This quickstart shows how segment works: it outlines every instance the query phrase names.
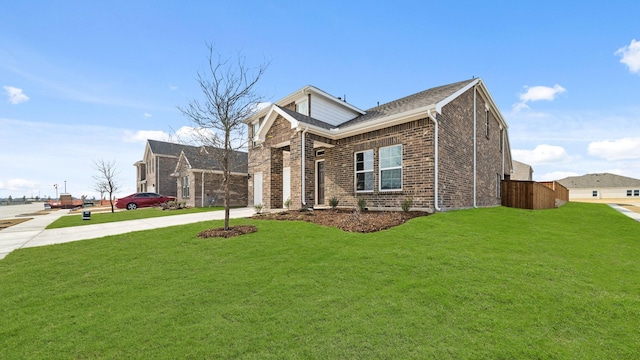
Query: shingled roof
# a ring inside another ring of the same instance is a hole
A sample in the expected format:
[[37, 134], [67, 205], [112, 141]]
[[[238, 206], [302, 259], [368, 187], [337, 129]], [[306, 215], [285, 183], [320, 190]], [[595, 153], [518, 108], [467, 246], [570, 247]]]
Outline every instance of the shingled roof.
[[276, 105], [280, 109], [285, 112], [296, 120], [300, 122], [316, 126], [322, 128], [326, 129], [330, 129], [335, 127], [325, 122], [308, 116], [286, 108]]
[[[203, 170], [221, 170], [218, 160], [223, 150], [217, 148], [206, 146], [197, 147], [191, 146], [186, 146], [182, 151], [185, 157], [188, 161], [192, 169]], [[231, 151], [231, 158], [232, 163], [230, 171], [235, 172], [246, 173], [248, 170], [248, 155], [246, 152], [238, 151]]]
[[436, 104], [445, 99], [475, 80], [476, 79], [471, 79], [436, 87], [411, 95], [366, 110], [366, 113], [348, 121], [340, 125], [341, 128], [350, 126], [369, 121], [379, 118], [401, 113], [421, 107]]
[[595, 173], [593, 174], [589, 174], [578, 176], [568, 177], [557, 181], [568, 189], [577, 188], [640, 188], [640, 180], [633, 178], [607, 173]]
[[187, 145], [161, 141], [149, 139], [147, 141], [151, 150], [153, 154], [157, 155], [161, 155], [172, 156], [178, 157], [183, 149], [191, 146]]

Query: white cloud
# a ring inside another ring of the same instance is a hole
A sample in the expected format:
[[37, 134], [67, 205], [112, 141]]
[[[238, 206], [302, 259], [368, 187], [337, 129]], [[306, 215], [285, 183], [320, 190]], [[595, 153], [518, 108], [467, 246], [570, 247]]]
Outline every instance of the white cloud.
[[39, 185], [38, 181], [34, 181], [18, 178], [14, 179], [7, 180], [6, 184], [0, 181], [0, 189], [11, 191], [25, 191], [29, 192], [33, 189], [37, 189]]
[[538, 101], [542, 100], [553, 101], [557, 95], [561, 93], [566, 92], [565, 88], [557, 84], [552, 87], [542, 86], [525, 87], [526, 91], [523, 93], [519, 94], [520, 102], [513, 105], [513, 110], [517, 112], [524, 109], [528, 109], [530, 107], [526, 104], [529, 102]]
[[180, 88], [177, 86], [173, 85], [169, 85], [169, 89], [173, 91], [177, 90]]
[[8, 97], [8, 102], [12, 104], [19, 104], [27, 101], [31, 98], [24, 94], [22, 89], [10, 86], [5, 86], [2, 88], [4, 88]]
[[144, 113], [143, 115], [145, 118], [149, 118], [152, 117], [152, 114], [148, 113]]
[[145, 143], [147, 139], [150, 139], [164, 141], [169, 141], [171, 138], [170, 134], [163, 131], [157, 130], [140, 130], [133, 132], [128, 130], [124, 132], [123, 141], [131, 143], [134, 142]]
[[640, 74], [640, 41], [636, 41], [635, 39], [632, 39], [630, 44], [619, 49], [613, 54], [617, 56], [621, 56], [620, 62], [628, 66], [630, 72]]
[[544, 144], [536, 146], [535, 150], [520, 150], [516, 149], [512, 150], [513, 159], [532, 165], [556, 163], [565, 163], [571, 161], [572, 157], [568, 155], [565, 149], [560, 146], [555, 146]]
[[588, 151], [589, 155], [601, 157], [609, 161], [628, 159], [636, 159], [640, 158], [640, 137], [633, 138], [624, 138], [612, 141], [608, 140], [591, 142], [588, 146]]

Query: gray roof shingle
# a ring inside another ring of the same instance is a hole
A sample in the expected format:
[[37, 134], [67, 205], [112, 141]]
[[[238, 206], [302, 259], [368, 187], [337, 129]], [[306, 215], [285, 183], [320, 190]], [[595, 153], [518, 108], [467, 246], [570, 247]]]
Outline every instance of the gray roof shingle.
[[627, 187], [634, 188], [640, 188], [640, 180], [633, 178], [607, 173], [597, 173], [593, 174], [588, 174], [580, 176], [568, 177], [557, 181], [568, 189], [575, 188], [622, 188]]
[[279, 108], [295, 119], [300, 122], [319, 127], [326, 129], [330, 129], [334, 127], [327, 123], [317, 119], [308, 116], [286, 108], [276, 105]]
[[366, 114], [362, 115], [343, 123], [338, 127], [342, 128], [369, 121], [379, 118], [401, 113], [421, 107], [435, 104], [441, 101], [475, 80], [476, 79], [471, 79], [436, 87], [383, 104], [366, 110]]

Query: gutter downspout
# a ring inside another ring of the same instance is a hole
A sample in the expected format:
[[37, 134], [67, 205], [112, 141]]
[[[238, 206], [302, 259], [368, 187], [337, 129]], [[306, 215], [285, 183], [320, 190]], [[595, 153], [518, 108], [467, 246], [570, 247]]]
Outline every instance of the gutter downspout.
[[301, 182], [302, 180], [301, 188], [302, 192], [301, 197], [303, 206], [306, 206], [305, 185], [305, 165], [306, 161], [305, 148], [306, 148], [305, 143], [305, 135], [308, 130], [308, 127], [304, 127], [306, 128], [302, 131], [301, 137], [302, 143], [302, 149], [301, 170]]
[[427, 111], [429, 118], [431, 118], [435, 125], [434, 134], [434, 179], [435, 177], [434, 186], [434, 207], [436, 211], [441, 211], [441, 208], [439, 207], [438, 186], [438, 128], [439, 124], [435, 116], [431, 113], [431, 108]]
[[477, 104], [476, 95], [476, 88], [474, 85], [473, 103], [474, 101], [473, 108], [473, 207], [477, 209], [477, 126], [477, 121], [476, 102]]
[[502, 124], [500, 127], [501, 140], [500, 138], [501, 143], [502, 155], [502, 168], [501, 179], [504, 180], [505, 160], [504, 138], [505, 129], [502, 129]]

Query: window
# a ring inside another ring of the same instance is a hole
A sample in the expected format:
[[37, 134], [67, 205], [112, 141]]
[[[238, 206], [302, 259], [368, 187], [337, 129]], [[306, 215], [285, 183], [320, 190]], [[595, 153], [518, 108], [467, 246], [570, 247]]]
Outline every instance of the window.
[[297, 112], [301, 114], [308, 115], [308, 104], [307, 100], [303, 100], [303, 101], [296, 103], [296, 112]]
[[626, 195], [628, 196], [632, 196], [632, 190], [627, 190]]
[[368, 151], [359, 152], [355, 153], [355, 186], [357, 192], [373, 191], [374, 178], [373, 173], [373, 159], [374, 155], [373, 150], [366, 150]]
[[380, 148], [379, 154], [380, 190], [402, 190], [402, 145], [395, 145], [395, 146]]
[[634, 196], [640, 196], [640, 190], [636, 189], [635, 191], [634, 189]]
[[593, 190], [592, 192], [592, 196], [595, 197], [599, 196], [598, 195], [598, 191], [597, 190]]
[[184, 198], [188, 198], [189, 196], [190, 185], [189, 184], [189, 178], [188, 176], [184, 176], [181, 181], [182, 183], [182, 197]]
[[316, 151], [316, 156], [324, 156], [325, 152], [324, 148]]
[[255, 138], [257, 136], [260, 125], [260, 123], [259, 122], [255, 122], [253, 125], [253, 137]]
[[489, 111], [487, 110], [485, 110], [485, 135], [488, 139], [489, 137]]

